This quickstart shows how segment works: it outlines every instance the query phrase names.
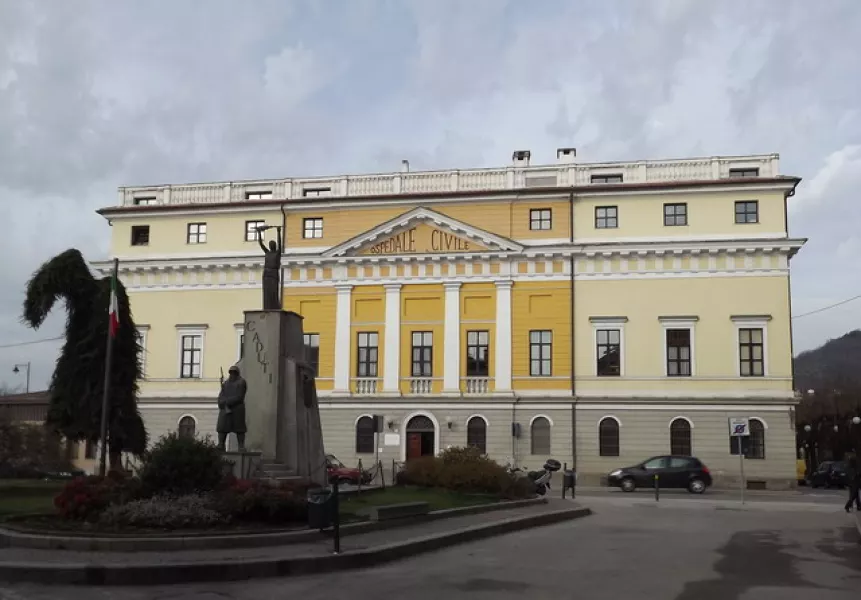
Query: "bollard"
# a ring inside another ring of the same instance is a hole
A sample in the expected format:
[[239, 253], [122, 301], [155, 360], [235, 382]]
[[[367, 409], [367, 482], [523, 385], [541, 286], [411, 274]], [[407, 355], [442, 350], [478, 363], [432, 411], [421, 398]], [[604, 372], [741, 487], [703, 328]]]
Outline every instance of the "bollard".
[[361, 495], [361, 490], [363, 475], [364, 475], [363, 466], [361, 458], [358, 461], [358, 468], [359, 474], [357, 484], [358, 489], [357, 490], [357, 495]]
[[659, 502], [659, 475], [655, 473], [654, 478], [655, 500]]
[[563, 483], [561, 487], [562, 489], [561, 494], [562, 492], [562, 497], [563, 501], [566, 497], [567, 479], [566, 475], [567, 473], [567, 462], [566, 462], [564, 463], [563, 464]]
[[339, 500], [339, 484], [337, 478], [333, 484], [334, 520], [334, 554], [340, 554], [340, 523]]
[[385, 481], [384, 472], [381, 459], [380, 461], [379, 459], [377, 466], [377, 473], [379, 473], [380, 477], [381, 490], [385, 490], [386, 489], [386, 485]]

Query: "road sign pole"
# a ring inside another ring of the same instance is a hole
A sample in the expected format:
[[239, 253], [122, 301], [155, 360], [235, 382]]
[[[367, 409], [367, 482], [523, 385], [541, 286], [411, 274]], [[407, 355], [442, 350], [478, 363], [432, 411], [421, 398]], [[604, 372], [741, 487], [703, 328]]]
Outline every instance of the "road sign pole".
[[742, 447], [742, 438], [740, 437], [738, 438], [739, 444], [740, 470], [741, 482], [741, 504], [743, 505], [745, 502], [745, 486], [744, 463], [744, 455]]

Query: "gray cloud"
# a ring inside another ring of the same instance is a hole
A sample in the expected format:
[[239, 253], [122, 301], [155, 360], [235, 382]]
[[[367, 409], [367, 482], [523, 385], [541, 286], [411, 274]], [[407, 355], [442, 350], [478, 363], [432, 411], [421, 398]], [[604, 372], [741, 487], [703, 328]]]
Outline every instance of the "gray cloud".
[[[65, 316], [59, 311], [40, 332], [31, 332], [18, 323], [25, 279], [43, 260], [72, 245], [94, 258], [105, 255], [110, 230], [92, 211], [115, 202], [117, 185], [352, 172], [397, 168], [403, 157], [416, 169], [506, 164], [513, 149], [532, 149], [534, 160], [553, 160], [556, 146], [575, 145], [582, 160], [625, 159], [720, 153], [781, 152], [783, 171], [806, 178], [792, 204], [792, 234], [811, 238], [794, 262], [793, 295], [796, 312], [811, 310], [861, 292], [857, 262], [861, 211], [853, 193], [861, 182], [861, 82], [858, 65], [861, 6], [855, 0], [834, 0], [814, 6], [804, 0], [775, 3], [703, 2], [692, 0], [527, 3], [498, 0], [332, 1], [175, 1], [167, 5], [126, 1], [82, 0], [77, 2], [17, 0], [0, 5], [0, 218], [13, 225], [0, 242], [5, 259], [0, 264], [0, 345], [59, 334]], [[796, 350], [808, 348], [861, 324], [861, 303], [853, 303], [796, 322]], [[57, 344], [0, 349], [0, 381], [18, 382], [3, 364], [33, 360], [34, 384], [48, 381]]]

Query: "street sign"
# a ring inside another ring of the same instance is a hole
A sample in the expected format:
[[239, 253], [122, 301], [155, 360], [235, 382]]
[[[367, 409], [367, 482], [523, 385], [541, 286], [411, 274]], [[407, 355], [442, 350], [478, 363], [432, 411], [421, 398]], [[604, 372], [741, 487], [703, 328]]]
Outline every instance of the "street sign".
[[735, 437], [742, 437], [750, 435], [749, 418], [745, 417], [731, 417], [729, 420], [729, 428], [730, 436]]

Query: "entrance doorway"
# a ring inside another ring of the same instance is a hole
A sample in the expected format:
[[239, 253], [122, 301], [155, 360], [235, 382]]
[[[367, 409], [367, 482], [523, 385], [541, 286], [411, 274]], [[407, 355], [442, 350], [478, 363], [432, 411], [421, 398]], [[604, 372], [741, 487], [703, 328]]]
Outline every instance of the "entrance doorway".
[[434, 425], [429, 417], [422, 415], [417, 415], [409, 420], [406, 427], [406, 459], [408, 460], [424, 456], [430, 456], [434, 455], [436, 442], [436, 430]]

